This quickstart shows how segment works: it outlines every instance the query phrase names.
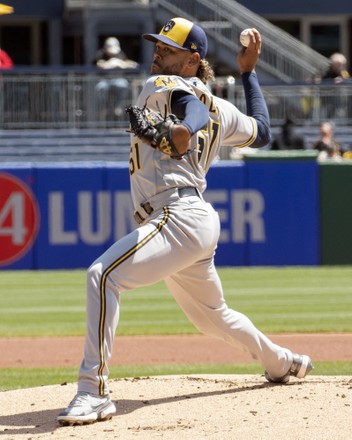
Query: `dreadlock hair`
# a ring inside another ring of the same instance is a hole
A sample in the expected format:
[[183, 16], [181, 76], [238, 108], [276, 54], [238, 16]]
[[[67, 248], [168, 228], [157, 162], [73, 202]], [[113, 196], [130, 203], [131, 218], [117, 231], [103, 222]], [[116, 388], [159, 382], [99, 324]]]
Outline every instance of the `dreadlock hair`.
[[201, 59], [200, 62], [196, 76], [205, 84], [209, 81], [213, 81], [215, 78], [215, 74], [213, 68], [206, 59]]

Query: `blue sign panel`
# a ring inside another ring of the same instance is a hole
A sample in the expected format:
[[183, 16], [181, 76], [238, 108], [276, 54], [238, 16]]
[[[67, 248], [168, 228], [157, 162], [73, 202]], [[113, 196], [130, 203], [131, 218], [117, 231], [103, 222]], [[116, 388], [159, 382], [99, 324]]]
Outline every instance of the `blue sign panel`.
[[[129, 169], [127, 163], [69, 163], [65, 164], [39, 164], [31, 166], [0, 167], [0, 269], [61, 269], [86, 268], [112, 244], [135, 228], [129, 185]], [[221, 233], [215, 257], [216, 264], [220, 266], [277, 265], [319, 265], [318, 171], [317, 162], [297, 161], [267, 161], [233, 162], [217, 162], [209, 171], [205, 199], [211, 203], [219, 214], [221, 225]]]
[[111, 206], [110, 195], [105, 192], [105, 176], [106, 170], [104, 166], [64, 165], [38, 168], [36, 173], [37, 195], [41, 207], [42, 225], [38, 238], [38, 247], [41, 251], [37, 253], [36, 268], [63, 268], [86, 267], [92, 263], [104, 250], [110, 238], [110, 225], [111, 219], [109, 215]]
[[249, 241], [249, 252], [248, 265], [315, 265], [319, 263], [318, 170], [318, 165], [316, 161], [268, 161], [262, 162], [254, 161], [247, 164], [248, 182], [248, 190], [257, 192], [261, 199], [255, 211], [263, 220], [262, 227], [255, 238]]
[[208, 184], [204, 197], [215, 209], [218, 212], [221, 224], [221, 232], [215, 259], [216, 264], [222, 266], [241, 266], [246, 264], [246, 253], [247, 243], [243, 240], [237, 238], [234, 233], [236, 221], [236, 210], [234, 205], [237, 194], [242, 194], [245, 188], [245, 166], [243, 162], [221, 162], [217, 163], [211, 167], [207, 176]]

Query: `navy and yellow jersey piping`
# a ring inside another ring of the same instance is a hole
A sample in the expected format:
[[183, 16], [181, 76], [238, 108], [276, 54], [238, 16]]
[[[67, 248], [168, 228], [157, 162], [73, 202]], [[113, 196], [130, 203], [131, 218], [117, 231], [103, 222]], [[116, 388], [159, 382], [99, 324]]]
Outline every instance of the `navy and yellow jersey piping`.
[[106, 283], [108, 275], [121, 264], [152, 240], [162, 229], [169, 219], [169, 211], [168, 207], [163, 207], [164, 214], [163, 219], [158, 223], [154, 230], [149, 233], [145, 238], [136, 244], [121, 256], [108, 267], [104, 271], [101, 278], [100, 289], [100, 305], [99, 338], [99, 343], [100, 363], [98, 371], [99, 383], [99, 394], [104, 396], [105, 382], [103, 377], [103, 373], [106, 363], [104, 351], [104, 334], [106, 311]]
[[251, 137], [245, 142], [239, 145], [237, 145], [234, 147], [241, 148], [246, 147], [252, 145], [255, 140], [257, 136], [257, 125], [256, 121], [252, 117], [248, 117], [252, 124], [253, 128], [253, 133]]

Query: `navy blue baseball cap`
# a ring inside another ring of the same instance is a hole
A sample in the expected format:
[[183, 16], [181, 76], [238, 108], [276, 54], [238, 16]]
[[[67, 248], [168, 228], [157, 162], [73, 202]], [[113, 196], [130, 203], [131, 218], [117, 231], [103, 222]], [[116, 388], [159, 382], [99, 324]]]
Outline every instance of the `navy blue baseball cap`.
[[170, 20], [163, 27], [159, 34], [142, 34], [143, 38], [153, 42], [160, 41], [168, 45], [181, 49], [199, 53], [202, 60], [207, 55], [208, 44], [207, 37], [203, 29], [197, 25], [186, 19], [178, 17]]

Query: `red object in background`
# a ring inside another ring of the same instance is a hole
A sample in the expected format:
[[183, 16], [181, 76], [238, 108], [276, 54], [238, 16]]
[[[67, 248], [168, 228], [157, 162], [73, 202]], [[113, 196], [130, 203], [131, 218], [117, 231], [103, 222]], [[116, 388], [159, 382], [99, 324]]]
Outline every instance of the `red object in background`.
[[30, 188], [22, 181], [16, 177], [6, 173], [0, 172], [0, 265], [12, 263], [18, 260], [31, 249], [39, 228], [39, 220], [40, 216], [37, 201]]
[[0, 49], [0, 69], [10, 69], [14, 67], [14, 64], [11, 58], [10, 57], [4, 50]]

